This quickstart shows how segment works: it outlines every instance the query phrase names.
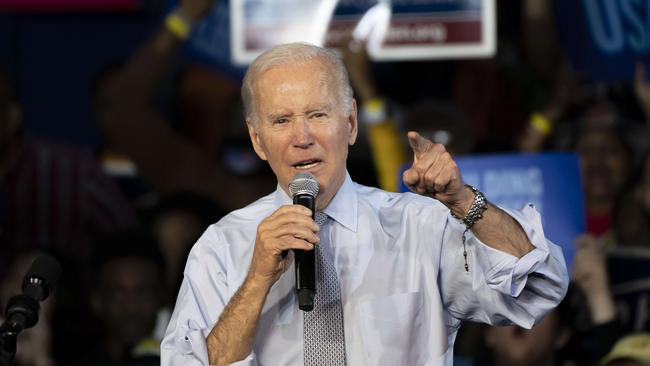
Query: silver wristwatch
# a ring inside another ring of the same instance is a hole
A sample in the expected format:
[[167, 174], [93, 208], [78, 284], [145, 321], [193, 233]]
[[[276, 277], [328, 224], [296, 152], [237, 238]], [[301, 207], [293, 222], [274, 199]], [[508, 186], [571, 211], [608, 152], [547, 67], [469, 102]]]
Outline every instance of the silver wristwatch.
[[469, 229], [480, 219], [481, 219], [484, 212], [487, 208], [487, 201], [483, 193], [476, 188], [466, 183], [465, 186], [471, 189], [475, 195], [474, 200], [467, 213], [464, 217], [460, 218], [452, 213], [453, 217], [460, 220], [465, 224], [467, 229]]

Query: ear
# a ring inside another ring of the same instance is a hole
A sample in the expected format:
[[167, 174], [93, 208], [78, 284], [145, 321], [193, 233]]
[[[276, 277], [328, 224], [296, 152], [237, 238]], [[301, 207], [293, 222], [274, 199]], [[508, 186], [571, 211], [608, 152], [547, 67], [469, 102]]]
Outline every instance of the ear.
[[259, 158], [265, 161], [268, 159], [264, 151], [263, 145], [259, 134], [256, 127], [253, 122], [248, 119], [247, 118], [246, 122], [250, 138], [254, 149]]
[[348, 124], [349, 132], [348, 143], [350, 146], [355, 144], [358, 132], [358, 128], [357, 107], [356, 99], [352, 99], [352, 103], [350, 115], [348, 118]]

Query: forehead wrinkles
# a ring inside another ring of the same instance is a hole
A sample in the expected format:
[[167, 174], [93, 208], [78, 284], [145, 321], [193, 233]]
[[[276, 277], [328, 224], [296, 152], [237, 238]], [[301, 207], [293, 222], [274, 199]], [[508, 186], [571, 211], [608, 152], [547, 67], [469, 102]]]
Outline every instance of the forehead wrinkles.
[[[299, 84], [307, 81], [299, 79], [292, 70], [291, 65], [284, 65], [271, 68], [262, 73], [253, 85], [255, 110], [260, 112], [261, 102], [276, 99], [275, 97], [279, 96], [286, 92], [291, 92]], [[337, 80], [332, 73], [332, 67], [329, 65], [319, 60], [310, 60], [310, 61], [297, 64], [296, 67], [305, 67], [311, 64], [317, 66], [313, 71], [306, 76], [310, 82], [314, 81], [316, 85], [308, 86], [310, 92], [317, 89], [328, 100], [313, 101], [317, 103], [324, 102], [338, 102], [337, 97], [338, 93], [336, 88]], [[268, 92], [263, 97], [264, 93], [263, 88]], [[302, 75], [306, 75], [303, 71]], [[272, 72], [273, 76], [269, 76]], [[269, 89], [271, 94], [268, 94]], [[302, 93], [302, 90], [297, 90]]]

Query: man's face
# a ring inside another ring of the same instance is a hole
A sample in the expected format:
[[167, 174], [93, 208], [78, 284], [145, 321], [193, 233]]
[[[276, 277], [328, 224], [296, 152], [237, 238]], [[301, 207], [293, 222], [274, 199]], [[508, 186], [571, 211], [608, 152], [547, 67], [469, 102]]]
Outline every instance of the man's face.
[[568, 342], [570, 334], [568, 327], [562, 327], [559, 316], [555, 310], [549, 314], [539, 323], [530, 330], [525, 329], [515, 326], [494, 326], [487, 329], [486, 338], [487, 345], [493, 350], [496, 364], [511, 366], [538, 365], [551, 364], [555, 357], [557, 350], [563, 347]]
[[107, 263], [101, 271], [100, 286], [93, 300], [96, 313], [102, 318], [109, 333], [108, 336], [125, 344], [132, 345], [150, 335], [154, 327], [158, 310], [162, 303], [162, 291], [160, 274], [156, 266], [151, 262], [137, 257], [129, 258], [117, 259]]
[[344, 180], [348, 147], [354, 143], [357, 133], [356, 104], [352, 106], [350, 116], [345, 116], [344, 109], [338, 94], [338, 86], [332, 69], [318, 59], [295, 65], [275, 67], [262, 74], [254, 85], [256, 120], [248, 122], [250, 136], [258, 156], [269, 163], [283, 189], [288, 192], [288, 185], [295, 174], [302, 172], [313, 173], [321, 186], [317, 200], [317, 209], [322, 210], [331, 200]]
[[576, 149], [580, 156], [581, 171], [585, 196], [588, 202], [587, 203], [613, 199], [618, 193], [625, 183], [628, 176], [627, 167], [628, 156], [626, 151], [617, 138], [606, 130], [595, 130], [586, 133], [579, 139]]

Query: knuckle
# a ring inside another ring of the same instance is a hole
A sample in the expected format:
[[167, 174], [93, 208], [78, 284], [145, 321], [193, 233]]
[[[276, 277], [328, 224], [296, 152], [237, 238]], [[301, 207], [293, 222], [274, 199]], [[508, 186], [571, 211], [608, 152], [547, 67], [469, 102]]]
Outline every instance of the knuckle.
[[424, 177], [427, 182], [433, 182], [436, 177], [436, 172], [432, 170], [430, 170], [425, 173]]
[[435, 143], [434, 145], [433, 143], [432, 151], [434, 151], [440, 154], [445, 153], [446, 151], [446, 149], [444, 145], [443, 144]]

